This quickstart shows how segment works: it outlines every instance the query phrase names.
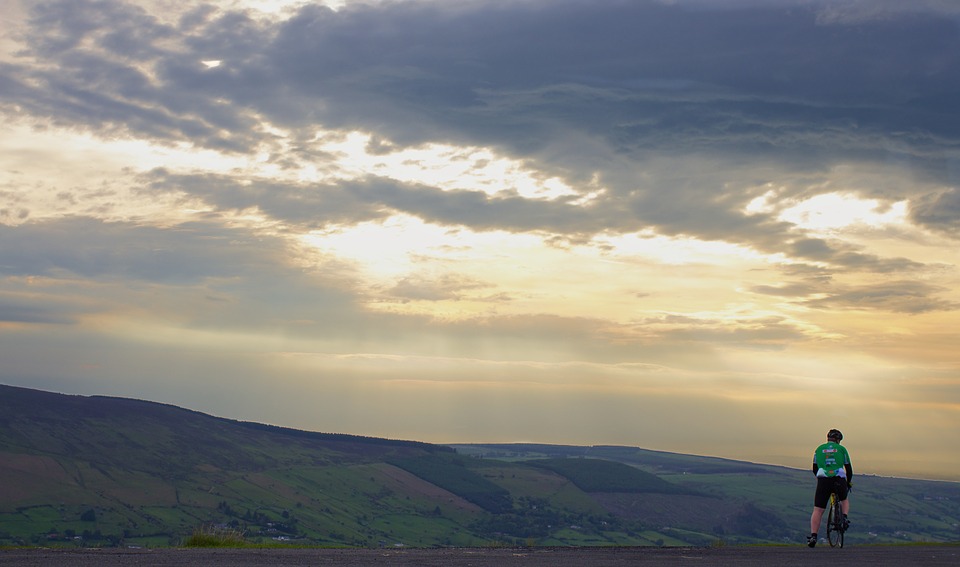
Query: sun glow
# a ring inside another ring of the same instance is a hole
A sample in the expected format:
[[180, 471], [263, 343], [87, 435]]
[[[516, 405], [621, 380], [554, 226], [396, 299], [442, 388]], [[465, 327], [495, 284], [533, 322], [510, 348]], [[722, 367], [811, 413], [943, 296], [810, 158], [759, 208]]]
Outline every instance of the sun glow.
[[417, 183], [434, 186], [446, 190], [466, 190], [481, 191], [491, 196], [502, 197], [520, 196], [525, 198], [550, 200], [566, 197], [577, 197], [581, 195], [559, 178], [544, 175], [522, 161], [501, 157], [488, 148], [470, 146], [466, 147], [435, 143], [406, 148], [397, 148], [387, 142], [375, 138], [370, 134], [354, 131], [346, 134], [335, 132], [321, 132], [316, 139], [316, 152], [335, 156], [339, 177], [355, 178], [375, 173], [407, 183]]
[[791, 223], [800, 228], [817, 232], [833, 232], [856, 227], [871, 227], [875, 228], [894, 225], [902, 225], [907, 224], [908, 202], [904, 200], [890, 203], [885, 203], [875, 199], [866, 199], [850, 193], [839, 192], [823, 193], [801, 201], [778, 201], [778, 190], [771, 189], [764, 194], [754, 199], [745, 207], [744, 212], [750, 214], [778, 212], [778, 220]]
[[[353, 265], [366, 286], [370, 307], [456, 319], [494, 311], [502, 315], [552, 313], [574, 317], [603, 318], [624, 323], [662, 310], [658, 296], [684, 297], [683, 304], [693, 314], [720, 300], [726, 305], [724, 319], [744, 321], [745, 301], [756, 302], [756, 296], [740, 291], [744, 271], [754, 271], [754, 278], [764, 278], [762, 271], [784, 260], [778, 255], [766, 255], [735, 245], [644, 234], [621, 236], [608, 235], [587, 244], [565, 247], [555, 246], [547, 235], [513, 234], [502, 231], [479, 232], [430, 224], [416, 217], [398, 214], [382, 221], [335, 227], [301, 236], [302, 242], [325, 258], [337, 258]], [[769, 270], [771, 286], [777, 282], [777, 270]], [[748, 309], [761, 310], [765, 307], [754, 305]], [[727, 282], [718, 288], [717, 278]]]
[[606, 255], [615, 258], [642, 257], [668, 265], [698, 264], [727, 265], [731, 262], [753, 262], [780, 263], [787, 260], [783, 254], [763, 254], [747, 247], [720, 241], [705, 241], [693, 238], [659, 236], [651, 231], [639, 233], [623, 235], [604, 235], [594, 239], [595, 244], [610, 251]]
[[449, 230], [439, 226], [428, 224], [417, 218], [405, 215], [395, 215], [382, 222], [367, 222], [354, 225], [338, 226], [309, 233], [301, 238], [304, 243], [324, 252], [343, 258], [348, 258], [354, 263], [363, 267], [364, 272], [382, 282], [387, 282], [405, 275], [415, 268], [417, 257], [437, 257], [445, 255], [444, 247], [451, 245], [451, 237], [455, 237]]

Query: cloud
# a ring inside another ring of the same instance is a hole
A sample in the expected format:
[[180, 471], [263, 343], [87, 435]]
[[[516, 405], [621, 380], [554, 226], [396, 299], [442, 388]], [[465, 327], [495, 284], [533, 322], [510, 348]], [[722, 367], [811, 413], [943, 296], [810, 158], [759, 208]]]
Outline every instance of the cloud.
[[10, 294], [0, 294], [0, 323], [57, 324], [70, 324], [73, 320], [70, 314], [70, 308], [63, 305], [51, 304], [31, 298], [23, 298]]
[[[150, 107], [160, 111], [137, 123], [178, 121], [200, 139], [204, 126], [225, 128], [240, 142], [244, 115], [250, 110], [289, 127], [302, 127], [305, 115], [329, 127], [372, 128], [403, 144], [448, 137], [480, 144], [508, 145], [515, 153], [545, 148], [557, 133], [578, 131], [603, 136], [610, 145], [636, 151], [660, 147], [755, 150], [768, 154], [848, 152], [904, 125], [907, 119], [911, 130], [944, 131], [946, 112], [918, 113], [903, 88], [919, 80], [926, 90], [949, 92], [958, 84], [949, 71], [957, 62], [943, 55], [958, 38], [936, 20], [906, 20], [899, 29], [921, 40], [904, 53], [901, 42], [880, 41], [891, 24], [861, 27], [858, 38], [817, 25], [815, 9], [796, 6], [792, 12], [755, 6], [692, 10], [649, 2], [585, 4], [570, 1], [503, 5], [406, 2], [377, 5], [349, 5], [338, 11], [308, 5], [280, 25], [239, 12], [193, 13], [175, 29], [140, 11], [109, 2], [92, 11], [81, 2], [52, 3], [33, 19], [32, 55], [65, 66], [67, 73], [46, 72], [32, 77], [51, 81], [52, 98], [71, 100], [90, 111], [116, 103], [118, 114], [131, 118]], [[145, 30], [137, 47], [152, 46], [146, 53], [129, 49], [128, 29]], [[128, 66], [129, 74], [98, 71], [118, 58]], [[919, 71], [912, 60], [942, 61], [943, 68]], [[751, 52], [750, 66], [742, 65], [745, 48], [765, 44], [763, 52]], [[172, 37], [182, 40], [181, 49], [159, 47]], [[871, 73], [873, 61], [884, 61], [885, 74]], [[199, 61], [214, 58], [224, 63], [208, 70]], [[130, 67], [133, 61], [149, 63], [152, 73]], [[528, 92], [522, 105], [505, 97]], [[93, 92], [126, 94], [98, 100]], [[96, 49], [75, 53], [84, 40]], [[225, 142], [210, 130], [210, 143]], [[234, 103], [226, 108], [214, 102], [225, 99]], [[860, 51], [865, 44], [881, 53]]]
[[820, 292], [822, 287], [808, 283], [799, 283], [795, 282], [775, 286], [767, 285], [752, 286], [751, 292], [782, 297], [806, 297]]
[[228, 278], [275, 267], [281, 244], [274, 241], [273, 247], [253, 240], [250, 235], [228, 230], [213, 224], [189, 223], [166, 229], [129, 223], [106, 223], [95, 219], [78, 217], [9, 227], [0, 225], [0, 239], [6, 244], [0, 253], [0, 273], [9, 276], [24, 276], [71, 277], [95, 280], [134, 280], [181, 285], [194, 284], [208, 278]]
[[876, 309], [900, 313], [918, 314], [934, 311], [952, 311], [960, 308], [960, 303], [948, 300], [935, 298], [933, 296], [950, 290], [916, 281], [894, 281], [870, 285], [854, 286], [834, 292], [828, 292], [826, 297], [808, 300], [805, 305], [820, 309], [872, 310]]
[[371, 179], [358, 182], [346, 182], [339, 184], [313, 183], [293, 183], [233, 175], [201, 174], [173, 174], [163, 170], [155, 170], [143, 176], [146, 185], [139, 190], [148, 193], [173, 192], [198, 197], [217, 210], [236, 213], [255, 210], [275, 220], [297, 225], [304, 229], [316, 228], [341, 223], [353, 224], [366, 221], [386, 218], [388, 214], [377, 200], [363, 198], [365, 192], [375, 193], [381, 185], [393, 186], [397, 183], [387, 179]]
[[954, 3], [943, 0], [919, 0], [915, 2], [905, 3], [894, 0], [853, 0], [841, 3], [824, 1], [814, 3], [818, 8], [818, 22], [825, 25], [844, 24], [856, 24], [874, 21], [888, 22], [896, 18], [911, 17], [935, 16], [956, 17], [960, 15], [960, 11]]
[[690, 341], [721, 346], [734, 344], [741, 348], [754, 349], [781, 349], [789, 345], [804, 341], [810, 338], [805, 331], [785, 317], [777, 317], [729, 319], [710, 319], [671, 315], [646, 319], [636, 325], [637, 331], [649, 337], [657, 337], [657, 341]]
[[925, 266], [921, 263], [904, 258], [882, 258], [875, 255], [862, 253], [842, 243], [832, 242], [818, 238], [801, 238], [791, 243], [792, 256], [799, 259], [815, 261], [827, 263], [842, 269], [883, 273], [915, 271]]
[[[79, 324], [86, 333], [123, 323], [142, 326], [143, 337], [153, 336], [159, 328], [181, 325], [188, 329], [229, 330], [243, 334], [268, 332], [286, 328], [308, 335], [329, 336], [373, 324], [357, 304], [355, 275], [348, 264], [314, 255], [310, 270], [288, 261], [287, 243], [281, 239], [239, 229], [229, 229], [218, 223], [190, 223], [162, 229], [130, 223], [106, 223], [86, 218], [67, 218], [12, 227], [0, 227], [0, 239], [7, 244], [0, 251], [0, 281], [14, 294], [5, 296], [4, 310], [12, 320], [28, 323]], [[110, 320], [109, 325], [96, 320]]]
[[[751, 292], [790, 299], [806, 307], [827, 311], [836, 310], [886, 311], [896, 313], [916, 314], [934, 312], [949, 312], [960, 308], [960, 303], [942, 296], [950, 297], [951, 288], [937, 285], [921, 280], [897, 279], [912, 272], [907, 266], [901, 266], [894, 270], [881, 269], [867, 270], [879, 274], [873, 282], [862, 284], [850, 283], [846, 277], [832, 277], [832, 270], [804, 270], [797, 266], [791, 266], [784, 270], [789, 274], [805, 276], [801, 281], [788, 281], [775, 285], [760, 285], [751, 287]], [[854, 262], [853, 267], [859, 266], [860, 262]], [[934, 270], [928, 270], [926, 274], [932, 274]]]
[[[743, 216], [741, 201], [719, 201], [719, 186], [747, 184], [764, 163], [798, 171], [840, 162], [906, 160], [931, 180], [945, 180], [941, 144], [957, 144], [958, 127], [950, 106], [933, 104], [933, 98], [960, 90], [956, 36], [934, 17], [860, 23], [856, 35], [837, 21], [826, 27], [818, 19], [820, 5], [797, 5], [790, 11], [749, 3], [723, 8], [705, 5], [605, 2], [589, 6], [579, 2], [453, 5], [417, 2], [346, 6], [336, 11], [322, 6], [303, 6], [288, 20], [256, 19], [251, 12], [195, 9], [172, 25], [143, 10], [117, 2], [53, 2], [33, 14], [25, 38], [27, 58], [4, 68], [9, 102], [36, 117], [92, 129], [102, 135], [143, 135], [168, 143], [183, 142], [234, 153], [272, 144], [271, 126], [286, 128], [295, 139], [308, 139], [319, 126], [373, 131], [400, 147], [441, 139], [492, 147], [536, 161], [541, 169], [570, 179], [576, 188], [593, 176], [608, 190], [611, 202], [575, 219], [561, 205], [485, 199], [469, 192], [445, 196], [409, 190], [383, 196], [395, 209], [410, 211], [403, 196], [430, 208], [439, 222], [483, 226], [485, 213], [509, 228], [591, 233], [602, 228], [630, 231], [649, 224], [668, 234], [696, 234], [706, 239], [749, 238], [762, 243], [783, 237], [783, 225]], [[661, 168], [666, 155], [676, 162], [710, 159], [726, 163], [722, 170], [682, 179]], [[916, 216], [925, 223], [950, 227], [950, 220], [934, 215]], [[891, 30], [921, 41], [889, 41]], [[921, 71], [912, 62], [919, 60], [939, 63]], [[213, 69], [201, 63], [211, 58], [222, 62]], [[870, 71], [882, 60], [884, 73]], [[277, 154], [278, 163], [295, 157]]]
[[951, 188], [938, 193], [925, 196], [917, 200], [911, 212], [912, 219], [919, 223], [952, 236], [960, 235], [960, 188]]
[[[413, 300], [438, 301], [443, 300], [458, 300], [464, 291], [488, 288], [491, 285], [452, 275], [445, 275], [438, 278], [422, 277], [406, 277], [398, 281], [396, 285], [387, 291], [388, 294], [406, 301]], [[506, 299], [503, 295], [492, 298], [499, 301]]]

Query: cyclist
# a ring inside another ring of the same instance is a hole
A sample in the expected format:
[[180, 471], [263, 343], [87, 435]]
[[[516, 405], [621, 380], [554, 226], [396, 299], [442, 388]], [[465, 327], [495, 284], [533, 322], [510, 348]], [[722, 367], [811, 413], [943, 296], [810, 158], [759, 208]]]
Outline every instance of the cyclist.
[[807, 539], [808, 547], [815, 547], [817, 540], [817, 531], [829, 500], [830, 494], [835, 492], [841, 502], [844, 527], [848, 527], [849, 502], [847, 498], [849, 490], [852, 486], [853, 473], [849, 453], [840, 443], [843, 438], [842, 433], [836, 429], [831, 429], [827, 434], [827, 442], [816, 448], [814, 455], [812, 469], [818, 480], [814, 501], [814, 506], [810, 522], [811, 532]]

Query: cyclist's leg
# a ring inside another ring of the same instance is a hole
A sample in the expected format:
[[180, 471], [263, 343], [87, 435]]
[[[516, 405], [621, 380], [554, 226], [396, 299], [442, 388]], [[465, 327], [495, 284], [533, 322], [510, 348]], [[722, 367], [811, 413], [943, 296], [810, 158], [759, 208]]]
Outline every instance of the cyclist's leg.
[[814, 537], [818, 533], [821, 522], [827, 506], [832, 489], [832, 485], [828, 479], [818, 477], [817, 482], [817, 486], [814, 499], [814, 506], [810, 522], [810, 536]]
[[840, 501], [841, 509], [843, 516], [843, 523], [844, 529], [848, 528], [850, 524], [848, 518], [850, 508], [849, 499], [848, 500], [849, 493], [846, 478], [837, 477], [835, 480], [835, 490]]
[[841, 504], [842, 511], [845, 516], [849, 514], [849, 493], [846, 479], [838, 477], [835, 482], [836, 483], [835, 489]]
[[811, 515], [810, 526], [810, 534], [817, 534], [822, 520], [822, 518], [825, 512], [825, 508], [821, 508], [814, 506], [813, 511]]

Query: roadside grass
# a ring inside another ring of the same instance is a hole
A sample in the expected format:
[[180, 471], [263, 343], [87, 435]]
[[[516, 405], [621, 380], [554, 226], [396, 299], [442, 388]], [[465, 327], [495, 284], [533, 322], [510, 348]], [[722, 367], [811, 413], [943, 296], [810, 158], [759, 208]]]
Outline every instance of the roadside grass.
[[248, 539], [242, 530], [222, 526], [206, 525], [194, 530], [193, 534], [182, 541], [179, 547], [186, 548], [221, 548], [244, 549], [326, 549], [351, 548], [351, 546], [334, 544], [323, 544], [288, 542], [265, 542], [260, 538]]
[[182, 547], [203, 548], [213, 548], [226, 547], [233, 548], [258, 547], [252, 543], [247, 541], [242, 531], [231, 528], [208, 525], [195, 529], [192, 535], [185, 539], [182, 544]]

